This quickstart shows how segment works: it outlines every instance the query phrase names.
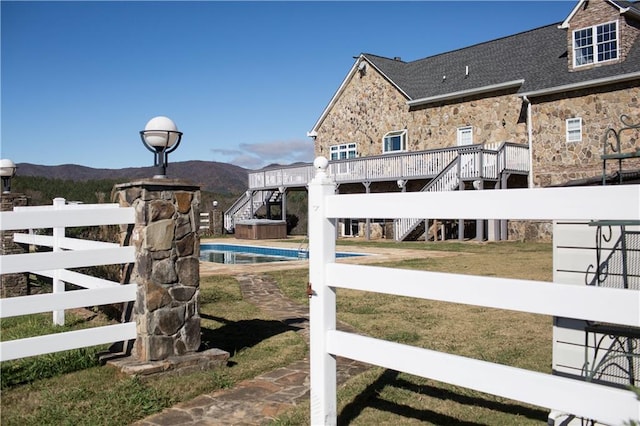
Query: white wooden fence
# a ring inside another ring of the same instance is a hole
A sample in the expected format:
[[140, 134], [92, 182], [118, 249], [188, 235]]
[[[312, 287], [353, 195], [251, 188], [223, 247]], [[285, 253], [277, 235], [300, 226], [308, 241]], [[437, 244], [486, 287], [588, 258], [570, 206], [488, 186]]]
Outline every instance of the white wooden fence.
[[210, 212], [201, 212], [200, 214], [199, 227], [199, 231], [204, 231], [209, 230]]
[[[121, 247], [117, 244], [69, 238], [65, 236], [65, 227], [76, 227], [134, 223], [134, 208], [120, 208], [117, 204], [75, 205], [66, 205], [64, 199], [55, 199], [53, 206], [16, 207], [13, 212], [0, 212], [0, 231], [31, 229], [53, 228], [53, 236], [15, 233], [14, 242], [53, 247], [51, 252], [17, 254], [0, 256], [0, 274], [19, 273], [32, 273], [53, 278], [53, 293], [0, 299], [0, 317], [4, 318], [44, 312], [53, 312], [53, 323], [64, 324], [64, 310], [68, 309], [132, 301], [136, 299], [136, 283], [121, 285], [117, 283], [71, 271], [66, 268], [128, 263], [135, 260], [134, 246]], [[136, 327], [134, 321], [120, 324], [2, 342], [0, 346], [0, 361], [8, 360], [54, 352], [132, 339], [136, 339]], [[83, 288], [76, 291], [64, 292], [64, 282], [72, 283]]]
[[311, 424], [336, 424], [336, 355], [548, 408], [556, 412], [567, 413], [612, 424], [640, 419], [640, 402], [631, 391], [386, 341], [336, 330], [336, 288], [345, 288], [563, 317], [598, 321], [640, 328], [640, 292], [608, 288], [533, 281], [394, 269], [335, 263], [335, 225], [338, 218], [458, 217], [464, 218], [539, 220], [636, 220], [640, 218], [640, 186], [592, 187], [480, 191], [355, 194], [335, 195], [333, 179], [326, 175], [326, 159], [315, 159], [316, 176], [309, 186], [309, 238], [311, 299], [310, 303], [311, 363]]

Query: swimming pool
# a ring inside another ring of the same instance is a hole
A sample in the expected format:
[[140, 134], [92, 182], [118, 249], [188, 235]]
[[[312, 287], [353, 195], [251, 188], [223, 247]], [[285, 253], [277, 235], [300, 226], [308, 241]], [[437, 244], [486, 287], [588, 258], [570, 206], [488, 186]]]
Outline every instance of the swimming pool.
[[[211, 262], [229, 264], [250, 264], [308, 259], [308, 251], [304, 250], [246, 245], [223, 244], [217, 243], [214, 244], [206, 243], [201, 245], [200, 249], [200, 260]], [[361, 256], [366, 255], [361, 253], [354, 253], [338, 252], [335, 257], [339, 258], [344, 257]]]

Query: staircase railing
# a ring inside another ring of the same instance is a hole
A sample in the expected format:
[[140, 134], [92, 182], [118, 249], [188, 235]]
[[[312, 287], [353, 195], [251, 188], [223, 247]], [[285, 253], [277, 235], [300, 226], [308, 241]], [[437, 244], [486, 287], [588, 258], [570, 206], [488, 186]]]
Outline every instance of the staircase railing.
[[241, 196], [234, 203], [224, 214], [224, 226], [226, 231], [230, 233], [234, 231], [235, 225], [239, 220], [250, 219], [252, 210], [255, 213], [258, 209], [264, 205], [267, 200], [271, 199], [275, 191], [254, 191], [256, 192], [247, 191]]
[[[480, 179], [496, 179], [505, 171], [525, 172], [529, 170], [528, 146], [506, 142], [498, 145], [492, 145], [487, 150], [485, 146], [479, 145], [457, 148], [457, 155], [440, 174], [430, 181], [421, 191], [449, 191], [457, 189], [461, 180]], [[395, 239], [400, 242], [412, 233], [425, 218], [399, 218], [394, 221]]]
[[[451, 191], [456, 189], [459, 185], [462, 166], [462, 158], [459, 156], [453, 159], [437, 176], [420, 190], [424, 192], [430, 192]], [[396, 241], [402, 241], [426, 218], [399, 218], [394, 221], [394, 233]]]

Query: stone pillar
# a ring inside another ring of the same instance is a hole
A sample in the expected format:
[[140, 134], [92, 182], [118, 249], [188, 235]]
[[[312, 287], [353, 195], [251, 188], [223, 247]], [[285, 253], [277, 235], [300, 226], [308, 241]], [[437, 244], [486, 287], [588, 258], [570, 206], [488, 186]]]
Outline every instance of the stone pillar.
[[198, 351], [201, 342], [198, 298], [199, 294], [199, 260], [200, 244], [198, 233], [200, 215], [200, 188], [182, 181], [167, 179], [153, 179], [116, 185], [114, 189], [115, 196], [120, 205], [135, 207], [136, 225], [121, 230], [122, 244], [136, 246], [136, 260], [131, 272], [130, 281], [138, 283], [138, 294], [133, 311], [138, 331], [132, 355], [142, 361], [155, 361]]
[[212, 208], [213, 209], [210, 214], [210, 229], [212, 236], [216, 237], [220, 237], [223, 233], [224, 224], [223, 219], [223, 213], [217, 205]]
[[[4, 298], [18, 296], [24, 296], [29, 294], [27, 273], [20, 273], [18, 274], [2, 274], [0, 277], [0, 297]], [[13, 239], [13, 234], [21, 231], [15, 230], [10, 230], [6, 231], [0, 231], [0, 255], [21, 254], [26, 252], [24, 248], [20, 245], [15, 243]], [[24, 194], [12, 193], [4, 193], [0, 195], [0, 211], [6, 212], [13, 211], [14, 207], [23, 206], [28, 206], [28, 199]]]

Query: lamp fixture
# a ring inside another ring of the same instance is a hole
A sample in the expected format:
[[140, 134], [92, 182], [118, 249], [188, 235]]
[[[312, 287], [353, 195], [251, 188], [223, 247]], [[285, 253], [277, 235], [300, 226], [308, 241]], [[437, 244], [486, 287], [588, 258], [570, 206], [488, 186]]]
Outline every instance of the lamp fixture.
[[170, 118], [163, 116], [157, 116], [148, 121], [144, 130], [140, 132], [141, 139], [145, 147], [150, 151], [154, 153], [154, 166], [158, 167], [158, 174], [153, 178], [166, 178], [166, 170], [168, 163], [168, 154], [176, 150], [181, 141], [182, 133], [177, 130], [177, 126]]
[[2, 182], [2, 194], [9, 194], [11, 190], [11, 177], [15, 176], [16, 170], [16, 165], [12, 160], [8, 159], [0, 159], [0, 175]]
[[363, 77], [365, 75], [366, 75], [367, 68], [367, 64], [364, 60], [360, 62], [358, 66], [358, 71], [360, 75], [360, 77]]

